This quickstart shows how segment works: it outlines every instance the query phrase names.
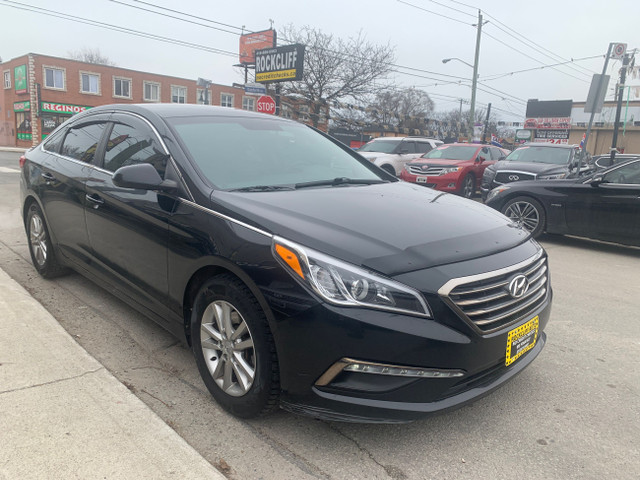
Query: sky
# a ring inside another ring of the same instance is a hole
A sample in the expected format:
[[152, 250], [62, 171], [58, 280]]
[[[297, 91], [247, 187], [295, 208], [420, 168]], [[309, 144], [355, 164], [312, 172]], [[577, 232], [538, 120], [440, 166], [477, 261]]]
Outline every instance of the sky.
[[[193, 0], [67, 0], [56, 2], [45, 0], [0, 0], [0, 57], [5, 61], [30, 52], [62, 57], [84, 48], [97, 49], [120, 67], [193, 79], [203, 77], [220, 84], [243, 83], [243, 72], [236, 67], [240, 30], [257, 31], [272, 28], [308, 26], [343, 39], [363, 34], [370, 43], [394, 47], [396, 71], [387, 79], [402, 87], [416, 87], [429, 93], [438, 111], [458, 109], [462, 98], [466, 110], [471, 94], [472, 68], [464, 63], [473, 64], [479, 8], [487, 24], [483, 24], [478, 65], [479, 79], [476, 108], [485, 108], [488, 103], [501, 121], [523, 121], [527, 99], [585, 101], [592, 75], [601, 72], [609, 42], [627, 43], [629, 49], [640, 48], [638, 29], [640, 6], [639, 0], [616, 0], [612, 2], [597, 0], [540, 0], [533, 2], [494, 0], [324, 0], [320, 2], [300, 0], [245, 1]], [[191, 43], [207, 47], [207, 51], [173, 44], [59, 18], [58, 13]], [[608, 71], [612, 76], [607, 99], [613, 98], [613, 89], [621, 64], [619, 60], [610, 60]], [[24, 10], [28, 6], [50, 9], [47, 14]], [[544, 66], [573, 60], [569, 64], [552, 67]], [[442, 58], [461, 58], [444, 64]], [[180, 18], [203, 24], [187, 23]]]

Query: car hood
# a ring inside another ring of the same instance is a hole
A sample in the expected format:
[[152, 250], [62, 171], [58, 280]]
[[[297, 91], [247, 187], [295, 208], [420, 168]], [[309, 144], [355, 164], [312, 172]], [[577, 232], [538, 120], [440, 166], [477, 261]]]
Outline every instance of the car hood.
[[568, 165], [562, 165], [539, 163], [504, 161], [499, 161], [491, 167], [496, 171], [505, 170], [527, 172], [538, 175], [545, 174], [552, 174], [566, 172], [568, 168]]
[[348, 262], [374, 270], [390, 276], [453, 262], [477, 258], [509, 249], [525, 241], [528, 234], [494, 210], [476, 202], [404, 182], [394, 182], [374, 185], [357, 185], [268, 192], [234, 192], [214, 191], [211, 196], [212, 209], [271, 233]]
[[420, 158], [409, 162], [413, 165], [427, 165], [450, 166], [456, 166], [465, 165], [474, 162], [471, 160], [460, 160], [438, 159], [434, 159]]

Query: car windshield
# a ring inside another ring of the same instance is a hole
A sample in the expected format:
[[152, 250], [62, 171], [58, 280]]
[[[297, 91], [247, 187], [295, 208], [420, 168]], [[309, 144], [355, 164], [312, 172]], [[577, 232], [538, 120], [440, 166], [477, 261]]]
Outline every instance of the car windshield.
[[516, 149], [506, 159], [506, 161], [550, 164], [563, 165], [568, 164], [570, 159], [572, 150], [569, 148], [558, 148], [543, 146], [527, 146]]
[[368, 152], [391, 153], [394, 151], [401, 141], [401, 138], [396, 140], [375, 140], [368, 143], [362, 146], [358, 151], [361, 152]]
[[341, 179], [336, 184], [347, 184], [350, 179], [373, 183], [384, 181], [365, 160], [361, 161], [325, 137], [304, 125], [293, 122], [271, 119], [225, 116], [204, 116], [200, 117], [176, 117], [167, 119], [190, 156], [207, 179], [215, 186], [222, 189], [244, 189], [259, 186], [263, 191], [275, 186], [292, 186], [303, 183]]
[[474, 146], [461, 146], [443, 145], [429, 152], [421, 157], [427, 159], [461, 160], [470, 160], [474, 158], [478, 147]]

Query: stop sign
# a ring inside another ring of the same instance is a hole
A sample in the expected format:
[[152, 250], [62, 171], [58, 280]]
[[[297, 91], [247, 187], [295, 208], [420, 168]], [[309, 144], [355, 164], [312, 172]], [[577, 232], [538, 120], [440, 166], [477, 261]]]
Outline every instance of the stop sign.
[[273, 98], [267, 95], [264, 95], [258, 98], [257, 105], [257, 111], [263, 113], [271, 114], [275, 114], [276, 110], [276, 104]]

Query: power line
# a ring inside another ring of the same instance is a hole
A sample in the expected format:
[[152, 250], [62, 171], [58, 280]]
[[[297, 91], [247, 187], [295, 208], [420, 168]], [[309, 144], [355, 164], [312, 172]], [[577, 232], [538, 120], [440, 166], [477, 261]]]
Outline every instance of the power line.
[[236, 57], [237, 53], [211, 47], [181, 40], [140, 31], [80, 17], [35, 6], [7, 0], [4, 0], [2, 5], [21, 10], [51, 16], [73, 22], [98, 27], [131, 35], [186, 47], [213, 53], [229, 56]]
[[502, 74], [489, 75], [488, 77], [484, 77], [483, 80], [485, 82], [494, 80], [515, 74], [537, 70], [555, 66], [564, 65], [564, 64], [593, 59], [605, 56], [601, 54], [602, 55], [597, 55], [568, 60], [568, 61], [552, 64], [544, 65], [537, 67], [530, 68], [511, 72], [507, 72]]
[[409, 6], [425, 12], [429, 13], [460, 23], [467, 25], [471, 25], [471, 24], [455, 18], [430, 10], [418, 6], [407, 2], [403, 0], [397, 0], [398, 2]]

